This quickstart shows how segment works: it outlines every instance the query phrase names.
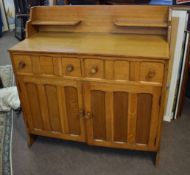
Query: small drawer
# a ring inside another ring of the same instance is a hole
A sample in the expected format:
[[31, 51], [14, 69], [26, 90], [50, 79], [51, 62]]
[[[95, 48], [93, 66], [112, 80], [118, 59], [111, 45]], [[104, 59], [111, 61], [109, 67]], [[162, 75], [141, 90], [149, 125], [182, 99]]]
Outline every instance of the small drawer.
[[141, 62], [140, 71], [140, 79], [141, 81], [154, 82], [160, 82], [160, 84], [163, 80], [164, 70], [164, 64], [162, 63], [145, 62], [144, 62], [142, 64]]
[[103, 60], [93, 59], [85, 59], [85, 75], [86, 77], [95, 78], [104, 78], [104, 65], [103, 67], [104, 63]]
[[81, 77], [81, 66], [80, 59], [76, 58], [63, 58], [62, 61], [63, 75], [66, 76]]
[[22, 55], [14, 55], [13, 58], [13, 63], [15, 67], [16, 72], [21, 73], [32, 73], [32, 65], [30, 56]]

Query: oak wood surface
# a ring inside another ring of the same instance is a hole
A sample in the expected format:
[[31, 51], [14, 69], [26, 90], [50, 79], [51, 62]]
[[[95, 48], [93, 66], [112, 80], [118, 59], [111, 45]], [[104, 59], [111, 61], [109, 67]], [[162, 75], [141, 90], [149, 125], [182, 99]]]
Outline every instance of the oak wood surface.
[[114, 34], [101, 34], [93, 33], [95, 34], [79, 33], [38, 33], [32, 37], [27, 39], [20, 43], [10, 49], [10, 51], [17, 51], [53, 53], [81, 54], [98, 55], [123, 56], [127, 57], [131, 57], [157, 59], [169, 59], [169, 46], [166, 40], [162, 36], [150, 35]]
[[[55, 31], [80, 32], [97, 32], [114, 33], [112, 32], [121, 33], [125, 32], [140, 33], [142, 31], [145, 33], [152, 33], [156, 34], [167, 35], [167, 29], [160, 29], [164, 26], [167, 27], [170, 22], [168, 17], [169, 13], [169, 7], [165, 6], [143, 6], [143, 8], [137, 5], [131, 6], [106, 6], [100, 5], [102, 6], [65, 6], [59, 7], [61, 6], [47, 7], [33, 7], [31, 10], [30, 20], [33, 22], [27, 24], [27, 28], [31, 29], [36, 29], [36, 28], [40, 31], [51, 31], [51, 30]], [[129, 28], [121, 28], [114, 25], [114, 21], [118, 19], [122, 19], [126, 20], [133, 21], [132, 23], [139, 27], [147, 27], [145, 31], [143, 28], [132, 28], [132, 30]], [[66, 27], [60, 27], [59, 25], [63, 23], [75, 21], [81, 21], [79, 25], [65, 28]], [[50, 26], [43, 26], [40, 24], [45, 24]], [[31, 36], [30, 29], [28, 35]], [[138, 11], [138, 13], [134, 13], [134, 11]], [[31, 33], [38, 31], [34, 30]], [[144, 23], [141, 21], [146, 21]], [[35, 26], [38, 24], [40, 26]], [[54, 24], [59, 24], [57, 26]], [[51, 13], [48, 12], [51, 10]], [[35, 27], [34, 26], [32, 23], [34, 23]], [[53, 21], [53, 23], [49, 22]]]

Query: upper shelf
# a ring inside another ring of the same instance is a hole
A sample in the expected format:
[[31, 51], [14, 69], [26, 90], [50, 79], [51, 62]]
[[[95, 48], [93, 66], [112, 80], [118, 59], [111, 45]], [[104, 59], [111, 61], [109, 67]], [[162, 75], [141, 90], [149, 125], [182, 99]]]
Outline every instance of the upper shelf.
[[116, 26], [123, 27], [156, 27], [166, 28], [171, 25], [170, 24], [169, 22], [158, 21], [148, 20], [133, 20], [121, 19], [117, 19], [113, 22]]
[[32, 21], [32, 25], [52, 25], [67, 26], [75, 26], [79, 24], [80, 24], [81, 20], [76, 20], [62, 21], [46, 21], [34, 20], [36, 21]]
[[26, 29], [26, 37], [28, 38], [36, 33], [40, 32], [63, 33], [68, 32], [81, 33], [103, 33], [134, 34], [147, 35], [145, 34], [154, 35], [161, 35], [167, 38], [170, 34], [170, 27], [171, 15], [170, 8], [166, 6], [140, 6], [136, 5], [132, 6], [128, 5], [123, 6], [121, 5], [116, 5], [112, 6], [106, 5], [98, 5], [94, 6], [60, 6], [44, 7], [40, 6], [31, 8], [30, 18], [27, 24]]

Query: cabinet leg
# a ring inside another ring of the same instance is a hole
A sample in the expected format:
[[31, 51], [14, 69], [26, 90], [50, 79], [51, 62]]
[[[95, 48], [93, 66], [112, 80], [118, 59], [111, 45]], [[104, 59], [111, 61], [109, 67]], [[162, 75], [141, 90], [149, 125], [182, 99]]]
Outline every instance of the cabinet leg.
[[159, 159], [160, 155], [159, 151], [155, 153], [155, 166], [158, 167], [159, 167]]
[[32, 134], [28, 134], [28, 141], [27, 142], [29, 147], [31, 147], [35, 140], [37, 136]]

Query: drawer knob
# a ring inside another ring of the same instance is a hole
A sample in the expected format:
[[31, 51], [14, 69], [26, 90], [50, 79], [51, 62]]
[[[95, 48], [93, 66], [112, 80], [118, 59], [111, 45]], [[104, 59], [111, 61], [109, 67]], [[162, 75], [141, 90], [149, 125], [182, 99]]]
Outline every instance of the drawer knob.
[[66, 71], [68, 72], [72, 72], [74, 69], [73, 65], [71, 64], [70, 64], [66, 66]]
[[91, 112], [87, 112], [85, 116], [86, 119], [91, 119], [92, 117], [92, 116]]
[[97, 73], [98, 72], [98, 68], [99, 67], [95, 66], [91, 68], [90, 73], [92, 75]]
[[148, 75], [147, 73], [146, 79], [152, 79], [156, 74], [155, 70], [149, 70]]
[[24, 61], [20, 61], [18, 66], [20, 70], [21, 69], [24, 69], [26, 67], [26, 63]]

